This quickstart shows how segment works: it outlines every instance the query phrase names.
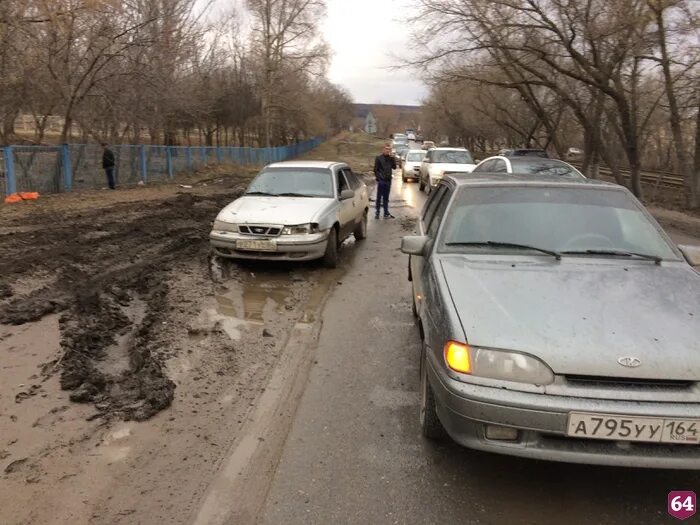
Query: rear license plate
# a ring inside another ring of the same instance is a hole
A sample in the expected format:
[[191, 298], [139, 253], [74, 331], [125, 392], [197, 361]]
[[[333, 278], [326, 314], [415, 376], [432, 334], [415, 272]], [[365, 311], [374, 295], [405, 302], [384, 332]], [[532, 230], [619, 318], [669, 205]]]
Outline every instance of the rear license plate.
[[700, 444], [700, 420], [696, 419], [655, 418], [571, 412], [569, 416], [567, 432], [567, 436], [584, 438], [623, 441], [655, 442], [679, 444]]
[[257, 251], [276, 251], [277, 247], [275, 241], [271, 240], [237, 240], [236, 243], [236, 249], [240, 250]]

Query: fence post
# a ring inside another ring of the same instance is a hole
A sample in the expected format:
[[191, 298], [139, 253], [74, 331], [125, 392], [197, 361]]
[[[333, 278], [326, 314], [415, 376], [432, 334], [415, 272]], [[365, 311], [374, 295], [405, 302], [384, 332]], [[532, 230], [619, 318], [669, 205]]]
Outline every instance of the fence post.
[[187, 159], [188, 167], [189, 170], [193, 170], [193, 166], [192, 149], [189, 145], [186, 149], [186, 155]]
[[173, 174], [172, 155], [171, 148], [170, 146], [166, 146], [166, 163], [168, 176], [171, 180], [173, 178]]
[[64, 191], [71, 191], [72, 187], [73, 174], [72, 173], [72, 165], [70, 151], [70, 146], [67, 144], [63, 144], [61, 152], [62, 164], [64, 180]]
[[12, 146], [5, 146], [4, 149], [5, 164], [6, 178], [6, 192], [8, 195], [16, 192], [16, 181], [14, 165], [14, 154]]
[[146, 146], [140, 144], [139, 149], [139, 157], [140, 169], [141, 179], [145, 185], [147, 181], [147, 163]]

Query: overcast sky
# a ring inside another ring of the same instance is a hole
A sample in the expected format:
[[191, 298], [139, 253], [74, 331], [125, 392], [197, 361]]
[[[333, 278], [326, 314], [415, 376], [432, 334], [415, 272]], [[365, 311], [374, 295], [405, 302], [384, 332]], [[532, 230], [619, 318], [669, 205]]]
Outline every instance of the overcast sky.
[[[356, 102], [419, 105], [426, 92], [425, 86], [416, 77], [415, 72], [405, 68], [399, 71], [386, 69], [396, 63], [396, 57], [410, 57], [410, 30], [401, 20], [410, 14], [411, 0], [326, 0], [328, 14], [321, 26], [322, 33], [333, 52], [329, 74], [331, 81], [344, 87], [350, 92]], [[229, 7], [233, 3], [241, 5], [243, 0], [216, 0], [215, 11]]]

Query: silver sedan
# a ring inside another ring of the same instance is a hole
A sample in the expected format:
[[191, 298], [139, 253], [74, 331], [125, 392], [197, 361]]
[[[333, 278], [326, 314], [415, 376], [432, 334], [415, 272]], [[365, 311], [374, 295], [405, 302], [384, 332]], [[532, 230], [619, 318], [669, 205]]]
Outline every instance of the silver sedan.
[[448, 435], [466, 447], [519, 456], [580, 463], [686, 469], [700, 469], [700, 274], [691, 265], [700, 265], [700, 247], [675, 247], [653, 218], [624, 187], [589, 180], [485, 175], [478, 178], [444, 177], [425, 205], [419, 225], [420, 235], [403, 238], [401, 250], [410, 255], [409, 274], [413, 289], [413, 303], [423, 341], [421, 360], [421, 427], [428, 438]]

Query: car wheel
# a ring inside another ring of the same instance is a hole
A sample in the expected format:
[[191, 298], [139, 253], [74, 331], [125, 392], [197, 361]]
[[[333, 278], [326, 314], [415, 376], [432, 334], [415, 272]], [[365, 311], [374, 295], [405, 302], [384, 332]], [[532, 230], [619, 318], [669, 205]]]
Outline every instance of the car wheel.
[[423, 181], [422, 177], [419, 177], [419, 191], [424, 191], [425, 187], [425, 185]]
[[332, 228], [330, 233], [328, 239], [327, 245], [325, 253], [323, 257], [323, 263], [325, 267], [332, 268], [336, 268], [338, 261], [338, 243], [337, 230], [334, 228]]
[[447, 434], [437, 414], [435, 397], [429, 382], [427, 374], [427, 359], [425, 342], [421, 354], [421, 365], [420, 369], [421, 383], [420, 416], [420, 423], [422, 434], [429, 439], [438, 441], [444, 439]]
[[356, 240], [362, 240], [366, 239], [367, 235], [367, 229], [368, 213], [366, 210], [360, 223], [356, 227], [353, 232], [353, 234]]

